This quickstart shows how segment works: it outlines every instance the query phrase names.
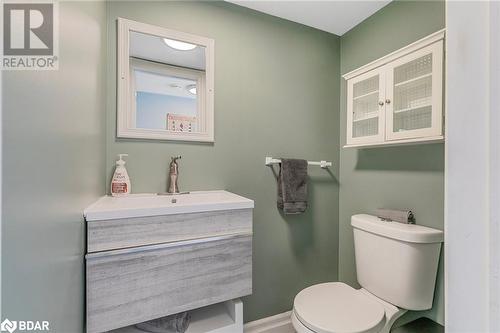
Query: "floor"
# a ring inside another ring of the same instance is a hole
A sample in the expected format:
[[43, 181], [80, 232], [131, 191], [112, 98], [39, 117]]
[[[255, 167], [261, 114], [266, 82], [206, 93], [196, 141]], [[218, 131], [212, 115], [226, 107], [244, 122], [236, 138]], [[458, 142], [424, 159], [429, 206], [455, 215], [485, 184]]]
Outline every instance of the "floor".
[[[444, 327], [426, 318], [421, 318], [416, 320], [399, 327], [391, 330], [391, 333], [445, 333]], [[265, 328], [256, 327], [252, 329], [245, 329], [245, 333], [296, 333], [291, 323], [287, 322], [289, 323], [275, 325], [271, 325]]]
[[445, 333], [444, 327], [426, 318], [421, 318], [416, 320], [395, 329], [391, 330], [391, 333]]

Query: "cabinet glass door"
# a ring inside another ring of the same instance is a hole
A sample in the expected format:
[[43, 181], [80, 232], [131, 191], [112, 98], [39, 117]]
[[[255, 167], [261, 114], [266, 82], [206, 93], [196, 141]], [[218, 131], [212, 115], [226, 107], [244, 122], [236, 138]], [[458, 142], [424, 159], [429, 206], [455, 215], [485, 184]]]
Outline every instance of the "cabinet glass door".
[[387, 85], [388, 89], [385, 102], [387, 115], [386, 136], [388, 140], [416, 138], [427, 136], [437, 136], [442, 135], [442, 107], [441, 103], [442, 87], [442, 42], [440, 41], [400, 59], [394, 61], [387, 73]]
[[385, 84], [384, 79], [384, 73], [380, 70], [374, 70], [348, 81], [348, 103], [347, 107], [348, 111], [347, 118], [347, 144], [375, 143], [383, 141], [384, 135], [384, 123], [383, 100]]

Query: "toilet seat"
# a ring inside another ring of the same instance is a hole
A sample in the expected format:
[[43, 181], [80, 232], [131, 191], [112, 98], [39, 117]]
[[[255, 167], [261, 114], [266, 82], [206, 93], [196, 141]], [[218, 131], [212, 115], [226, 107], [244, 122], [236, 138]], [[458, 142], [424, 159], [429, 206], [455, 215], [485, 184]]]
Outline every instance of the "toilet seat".
[[343, 283], [335, 282], [314, 285], [303, 290], [295, 297], [292, 318], [294, 317], [312, 333], [375, 333], [380, 331], [385, 323], [385, 310], [383, 306], [372, 298], [361, 292]]

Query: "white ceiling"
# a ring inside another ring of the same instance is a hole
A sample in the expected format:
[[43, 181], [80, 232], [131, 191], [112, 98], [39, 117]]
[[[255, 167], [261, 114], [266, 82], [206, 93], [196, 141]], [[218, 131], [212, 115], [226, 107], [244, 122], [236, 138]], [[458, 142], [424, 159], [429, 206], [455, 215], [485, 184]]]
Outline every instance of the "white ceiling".
[[269, 0], [226, 0], [226, 1], [255, 10], [322, 30], [340, 36], [364, 20], [389, 3], [392, 0], [383, 0], [361, 1], [356, 0], [346, 1], [322, 0], [324, 1], [303, 1]]

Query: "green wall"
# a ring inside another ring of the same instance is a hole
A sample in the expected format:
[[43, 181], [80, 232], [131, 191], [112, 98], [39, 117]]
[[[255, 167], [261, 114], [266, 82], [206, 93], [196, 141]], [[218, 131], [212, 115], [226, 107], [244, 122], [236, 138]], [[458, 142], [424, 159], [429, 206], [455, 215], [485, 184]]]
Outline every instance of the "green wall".
[[4, 71], [2, 79], [2, 179], [2, 317], [14, 320], [49, 320], [51, 332], [77, 333], [84, 331], [84, 267], [85, 239], [82, 213], [84, 208], [105, 193], [105, 83], [105, 4], [101, 2], [60, 2], [60, 63], [58, 71]]
[[[117, 153], [129, 153], [127, 168], [131, 178], [133, 192], [165, 192], [170, 155], [182, 155], [179, 186], [183, 190], [226, 189], [255, 200], [254, 225], [253, 295], [244, 299], [245, 322], [290, 310], [297, 292], [311, 284], [338, 279], [338, 199], [339, 134], [340, 50], [339, 37], [224, 2], [108, 2], [108, 41], [107, 166], [107, 180], [109, 184]], [[116, 17], [122, 17], [209, 37], [215, 39], [215, 144], [207, 144], [145, 141], [116, 139], [116, 85]], [[276, 207], [276, 183], [272, 170], [264, 165], [264, 156], [293, 157], [315, 160], [332, 160], [334, 165], [329, 172], [316, 167], [310, 168], [310, 207], [305, 215], [286, 217], [280, 215]]]
[[[363, 149], [341, 149], [340, 154], [341, 163], [340, 170], [339, 260], [339, 279], [356, 286], [356, 278], [352, 230], [350, 223], [350, 216], [357, 213], [374, 213], [377, 207], [411, 208], [415, 213], [418, 224], [443, 229], [444, 223], [444, 144], [439, 144]], [[386, 6], [341, 37], [341, 73], [343, 74], [445, 27], [445, 4], [441, 1], [396, 1]], [[440, 323], [444, 323], [444, 293], [442, 272], [439, 272], [437, 287], [433, 310], [423, 314]], [[346, 85], [344, 80], [340, 78], [341, 86], [340, 144], [344, 145], [346, 141]], [[414, 313], [409, 316], [418, 316], [423, 315]]]

